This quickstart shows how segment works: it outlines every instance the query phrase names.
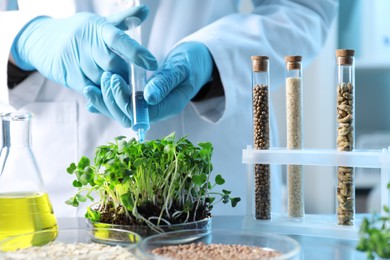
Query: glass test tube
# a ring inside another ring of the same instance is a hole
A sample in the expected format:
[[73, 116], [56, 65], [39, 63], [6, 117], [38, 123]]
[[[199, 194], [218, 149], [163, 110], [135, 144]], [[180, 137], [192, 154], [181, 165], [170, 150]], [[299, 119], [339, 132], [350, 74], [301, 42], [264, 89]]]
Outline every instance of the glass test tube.
[[[144, 88], [146, 84], [146, 73], [145, 69], [138, 66], [132, 63], [129, 63], [130, 76], [130, 80], [132, 91], [132, 107], [133, 115], [132, 130], [137, 132], [139, 142], [143, 142], [147, 131], [150, 127], [149, 122], [149, 115], [148, 106], [144, 98]], [[129, 30], [130, 37], [136, 41], [141, 44], [140, 23], [140, 19], [136, 17], [126, 18], [126, 24]]]
[[[355, 95], [354, 91], [355, 87], [354, 62], [354, 51], [352, 50], [340, 49], [336, 51], [337, 77], [337, 144], [337, 149], [340, 151], [350, 151], [354, 150], [355, 136], [354, 132], [355, 128]], [[338, 182], [337, 187], [337, 209], [338, 225], [353, 225], [353, 222], [355, 210], [355, 195], [354, 172], [354, 167], [345, 167], [339, 166], [337, 169], [337, 178]]]
[[[270, 134], [269, 111], [269, 58], [266, 56], [252, 56], [252, 84], [253, 126], [254, 148], [257, 149], [269, 149], [270, 145]], [[255, 184], [255, 218], [265, 220], [271, 218], [271, 191], [270, 164], [255, 164], [254, 168]]]
[[[303, 149], [303, 114], [302, 110], [303, 106], [303, 92], [302, 69], [302, 56], [285, 56], [286, 68], [286, 105], [287, 127], [287, 149]], [[288, 204], [288, 217], [303, 217], [304, 213], [303, 182], [303, 165], [287, 165]]]

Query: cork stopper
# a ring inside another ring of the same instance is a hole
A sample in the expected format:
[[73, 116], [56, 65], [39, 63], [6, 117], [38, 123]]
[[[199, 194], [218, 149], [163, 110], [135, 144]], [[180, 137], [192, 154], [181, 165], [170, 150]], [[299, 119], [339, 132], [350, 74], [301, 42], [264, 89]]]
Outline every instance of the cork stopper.
[[346, 49], [339, 49], [337, 50], [336, 51], [336, 61], [338, 65], [352, 65], [353, 63], [354, 54], [354, 50]]
[[301, 69], [301, 66], [302, 56], [286, 56], [285, 58], [286, 66], [287, 70], [294, 70]]
[[267, 72], [268, 70], [268, 63], [269, 57], [267, 56], [251, 56], [252, 64], [252, 70], [255, 72]]

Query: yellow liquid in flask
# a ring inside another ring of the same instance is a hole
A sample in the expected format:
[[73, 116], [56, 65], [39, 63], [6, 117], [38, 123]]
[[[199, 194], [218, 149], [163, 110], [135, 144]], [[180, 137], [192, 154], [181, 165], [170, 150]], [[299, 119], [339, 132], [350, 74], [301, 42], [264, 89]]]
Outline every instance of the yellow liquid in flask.
[[57, 222], [56, 218], [53, 212], [52, 206], [46, 193], [32, 192], [34, 193], [28, 192], [24, 193], [6, 193], [0, 194], [0, 241], [11, 236], [46, 230], [45, 232], [18, 236], [11, 239], [3, 240], [7, 242], [0, 243], [0, 250], [5, 251], [11, 251], [32, 246], [37, 246], [46, 244], [56, 238], [58, 233]]

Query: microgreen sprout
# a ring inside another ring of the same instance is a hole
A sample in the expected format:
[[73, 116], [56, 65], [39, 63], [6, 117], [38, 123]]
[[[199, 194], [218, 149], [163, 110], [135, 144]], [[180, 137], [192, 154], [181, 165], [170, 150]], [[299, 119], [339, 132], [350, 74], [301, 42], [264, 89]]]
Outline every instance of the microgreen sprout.
[[[233, 208], [239, 202], [240, 198], [230, 196], [230, 191], [224, 190], [220, 192], [213, 191], [216, 187], [222, 185], [226, 182], [220, 174], [211, 179], [211, 174], [213, 167], [211, 161], [213, 147], [210, 142], [199, 143], [196, 147], [185, 137], [177, 139], [173, 133], [162, 139], [140, 142], [133, 138], [128, 140], [122, 136], [115, 138], [115, 142], [100, 146], [96, 150], [93, 164], [89, 158], [83, 156], [77, 164], [73, 163], [67, 168], [67, 172], [76, 176], [73, 185], [79, 191], [65, 203], [76, 207], [89, 200], [93, 202], [88, 208], [85, 216], [93, 222], [102, 222], [116, 224], [137, 224], [153, 226], [191, 222], [202, 219], [211, 215], [210, 211], [216, 203], [221, 202], [226, 204], [230, 202]], [[94, 202], [94, 197], [100, 198]]]
[[[390, 259], [390, 211], [388, 206], [384, 204], [383, 209], [384, 213], [382, 216], [377, 214], [372, 214], [371, 218], [364, 218], [361, 224], [360, 229], [360, 237], [359, 242], [357, 246], [357, 250], [367, 252], [367, 259], [375, 259], [375, 255], [381, 258], [386, 259]], [[390, 189], [390, 183], [388, 183], [387, 188]]]

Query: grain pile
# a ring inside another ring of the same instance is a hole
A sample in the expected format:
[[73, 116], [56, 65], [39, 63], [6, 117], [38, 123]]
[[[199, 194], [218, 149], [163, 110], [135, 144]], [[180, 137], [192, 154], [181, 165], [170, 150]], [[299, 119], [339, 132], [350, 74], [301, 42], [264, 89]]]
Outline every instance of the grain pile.
[[248, 246], [232, 244], [207, 244], [200, 242], [198, 243], [193, 243], [181, 245], [165, 246], [154, 249], [151, 253], [157, 255], [161, 255], [166, 257], [170, 257], [176, 260], [202, 260], [207, 259], [220, 260], [243, 259], [271, 259], [282, 255], [281, 253], [273, 250], [265, 249], [260, 247], [254, 246]]
[[12, 260], [21, 259], [26, 260], [49, 259], [58, 259], [62, 260], [69, 259], [85, 260], [89, 259], [100, 260], [123, 260], [127, 259], [128, 260], [137, 259], [129, 250], [124, 247], [118, 246], [112, 246], [96, 243], [72, 243], [52, 242], [43, 246], [38, 246], [22, 249], [12, 252], [8, 252], [0, 259], [7, 260]]

